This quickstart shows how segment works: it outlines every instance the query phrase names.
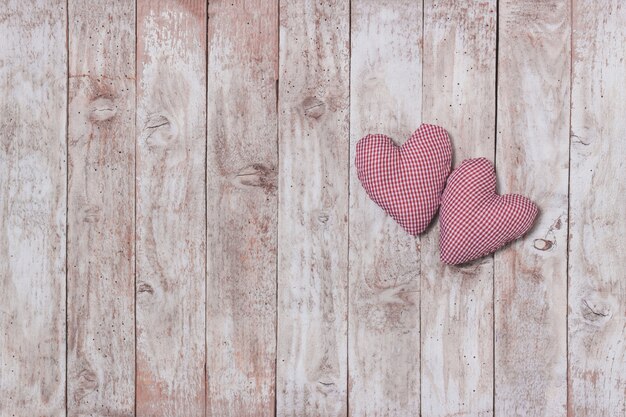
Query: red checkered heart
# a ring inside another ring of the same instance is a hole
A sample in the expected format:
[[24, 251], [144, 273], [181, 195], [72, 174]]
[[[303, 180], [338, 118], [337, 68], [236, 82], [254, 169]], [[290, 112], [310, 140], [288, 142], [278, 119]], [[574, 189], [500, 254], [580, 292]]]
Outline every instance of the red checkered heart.
[[384, 210], [411, 235], [418, 235], [428, 226], [439, 207], [441, 196], [446, 179], [450, 172], [452, 150], [447, 132], [439, 126], [422, 124], [402, 146], [396, 146], [390, 138], [381, 134], [367, 135], [357, 143], [355, 163], [358, 177], [370, 198]]
[[510, 242], [524, 235], [531, 227], [538, 212], [537, 206], [527, 198], [519, 195], [511, 194], [501, 196], [496, 193], [496, 179], [494, 167], [486, 158], [467, 159], [450, 175], [442, 197], [440, 213], [440, 260], [448, 264], [461, 264], [484, 256], [495, 251]]

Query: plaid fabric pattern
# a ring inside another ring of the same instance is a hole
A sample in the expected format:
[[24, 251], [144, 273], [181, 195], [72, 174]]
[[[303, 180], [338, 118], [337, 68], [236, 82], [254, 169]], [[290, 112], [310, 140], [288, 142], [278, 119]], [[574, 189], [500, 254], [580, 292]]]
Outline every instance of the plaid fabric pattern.
[[493, 252], [510, 242], [524, 235], [531, 227], [538, 213], [538, 208], [533, 202], [523, 196], [512, 194], [500, 196], [496, 192], [496, 179], [494, 167], [486, 158], [466, 159], [450, 176], [442, 197], [440, 213], [440, 258], [443, 263], [455, 265], [468, 262]]
[[449, 137], [445, 129], [434, 125], [422, 124], [402, 146], [396, 146], [390, 138], [382, 134], [369, 134], [357, 142], [355, 163], [358, 177], [369, 197], [385, 211], [411, 235], [417, 235], [424, 231], [434, 216], [439, 206], [444, 185], [451, 168], [451, 158], [452, 152]]

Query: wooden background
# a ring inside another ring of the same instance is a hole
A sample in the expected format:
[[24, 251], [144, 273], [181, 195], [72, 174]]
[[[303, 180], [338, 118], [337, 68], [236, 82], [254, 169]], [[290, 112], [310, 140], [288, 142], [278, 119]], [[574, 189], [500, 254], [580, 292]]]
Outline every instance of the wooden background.
[[[0, 15], [0, 416], [235, 416], [626, 417], [626, 133], [626, 4], [621, 0], [423, 0], [213, 0], [209, 2], [188, 0], [3, 0]], [[453, 140], [455, 165], [465, 158], [485, 156], [496, 163], [500, 191], [527, 194], [542, 208], [536, 226], [521, 240], [493, 255], [458, 268], [439, 263], [437, 222], [419, 239], [408, 236], [367, 198], [356, 177], [353, 163], [355, 142], [367, 132], [387, 133], [401, 143], [422, 121], [445, 126]]]

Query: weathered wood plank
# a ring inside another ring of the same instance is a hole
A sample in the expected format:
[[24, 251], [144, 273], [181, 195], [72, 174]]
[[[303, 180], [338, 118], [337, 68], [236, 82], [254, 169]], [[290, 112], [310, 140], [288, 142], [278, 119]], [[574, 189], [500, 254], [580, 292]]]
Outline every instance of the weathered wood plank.
[[498, 124], [496, 160], [501, 193], [515, 192], [529, 196], [541, 209], [534, 228], [528, 235], [495, 255], [495, 414], [499, 416], [544, 416], [557, 417], [566, 415], [566, 320], [568, 169], [570, 54], [570, 2], [553, 0], [541, 2], [527, 0], [506, 0], [499, 3]]
[[626, 8], [622, 1], [599, 2], [576, 0], [573, 4], [573, 55], [570, 211], [569, 278], [569, 417], [626, 416], [626, 283], [624, 276], [626, 269], [626, 241], [623, 234], [626, 229], [624, 210], [626, 203], [626, 184], [623, 179], [626, 154], [626, 92], [626, 68], [624, 64], [624, 46], [626, 42]]
[[205, 276], [206, 236], [205, 163], [206, 141], [206, 2], [202, 0], [191, 1], [139, 0], [137, 4], [137, 129], [136, 162], [137, 193], [136, 276], [136, 409], [139, 416], [204, 416], [205, 400], [204, 364], [205, 360]]
[[44, 415], [65, 416], [65, 354], [66, 172], [67, 57], [66, 42], [66, 14], [65, 1], [46, 1], [28, 2], [9, 0], [0, 5], [0, 126], [0, 416]]
[[347, 412], [347, 317], [349, 134], [349, 2], [345, 0], [318, 1], [308, 0], [283, 0], [280, 7], [279, 154], [279, 208], [277, 404], [279, 416], [345, 416]]
[[135, 55], [135, 10], [133, 1], [98, 2], [83, 0], [69, 0], [69, 75], [68, 176], [68, 412], [68, 416], [101, 415], [132, 416], [134, 412], [135, 357], [134, 304], [134, 239]]
[[[493, 416], [493, 258], [489, 256], [461, 266], [448, 266], [439, 261], [439, 225], [437, 221], [422, 238], [422, 317], [422, 415], [426, 417], [463, 416]], [[451, 0], [438, 1], [426, 0], [424, 7], [424, 87], [423, 122], [441, 125], [448, 130], [453, 144], [455, 166], [465, 159], [482, 156], [493, 160], [495, 147], [496, 0], [459, 2]]]
[[274, 416], [275, 405], [277, 222], [277, 136], [276, 85], [278, 62], [278, 0], [266, 1], [220, 0], [209, 2], [208, 115], [208, 163], [207, 167], [208, 207], [207, 357], [207, 411], [209, 416]]
[[352, 2], [350, 126], [351, 147], [350, 164], [350, 248], [349, 375], [349, 396], [350, 416], [414, 416], [419, 414], [420, 404], [419, 240], [409, 235], [368, 198], [356, 175], [354, 161], [356, 142], [367, 133], [384, 133], [394, 138], [398, 144], [404, 142], [419, 125], [421, 116], [422, 82], [421, 78], [422, 60], [421, 38], [422, 4], [407, 0], [358, 0]]

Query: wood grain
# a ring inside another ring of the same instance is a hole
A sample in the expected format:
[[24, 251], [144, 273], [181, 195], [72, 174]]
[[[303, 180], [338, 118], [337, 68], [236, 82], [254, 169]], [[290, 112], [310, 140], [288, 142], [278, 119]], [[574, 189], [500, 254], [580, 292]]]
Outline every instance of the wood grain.
[[540, 213], [533, 229], [522, 239], [495, 254], [495, 414], [501, 416], [544, 416], [557, 417], [566, 415], [566, 348], [567, 218], [570, 59], [570, 9], [568, 1], [518, 1], [506, 0], [499, 3], [499, 40], [497, 146], [496, 164], [501, 193], [520, 193], [534, 200], [540, 208]]
[[411, 1], [397, 1], [359, 0], [352, 2], [351, 32], [350, 135], [351, 140], [350, 171], [350, 235], [349, 360], [349, 394], [350, 416], [414, 416], [419, 414], [420, 407], [419, 240], [410, 236], [390, 217], [368, 198], [357, 177], [354, 165], [356, 142], [367, 133], [384, 133], [392, 137], [399, 144], [405, 141], [420, 124], [422, 91], [421, 80], [422, 61], [421, 32], [422, 4]]
[[[626, 7], [620, 1], [562, 0], [427, 0], [418, 3], [407, 0], [124, 0], [4, 1], [0, 9], [0, 416], [255, 416], [591, 417], [626, 416], [626, 264], [624, 159], [626, 155], [626, 68], [624, 62]], [[496, 162], [500, 192], [526, 194], [541, 207], [537, 223], [527, 236], [491, 256], [460, 267], [443, 266], [439, 260], [437, 219], [421, 238], [411, 238], [365, 195], [353, 164], [356, 142], [367, 133], [386, 133], [400, 145], [422, 122], [443, 125], [452, 137], [455, 166], [466, 158], [484, 156]]]
[[276, 84], [278, 65], [278, 1], [231, 1], [210, 1], [209, 8], [208, 108], [208, 162], [207, 167], [208, 215], [207, 352], [207, 379], [208, 383], [207, 410], [209, 416], [273, 416], [275, 407], [277, 223], [277, 138]]
[[626, 150], [626, 92], [626, 70], [624, 56], [626, 9], [621, 1], [599, 2], [576, 0], [573, 4], [573, 57], [570, 189], [569, 308], [568, 322], [569, 326], [569, 417], [585, 417], [626, 415], [626, 282], [623, 275], [626, 270], [626, 241], [622, 233], [626, 230], [624, 208], [626, 201], [626, 184], [623, 179]]
[[[439, 260], [439, 223], [435, 222], [422, 238], [422, 317], [422, 413], [423, 417], [438, 416], [493, 416], [493, 257], [488, 256], [461, 266], [447, 266]], [[496, 1], [428, 1], [424, 5], [424, 65], [423, 116], [424, 122], [440, 125], [446, 128], [452, 140], [454, 165], [458, 165], [466, 158], [486, 157], [493, 161], [495, 146]]]
[[64, 1], [40, 1], [28, 3], [10, 0], [0, 6], [0, 203], [0, 415], [7, 417], [29, 415], [65, 416], [65, 322], [66, 151], [67, 78], [66, 61], [66, 10]]
[[206, 1], [190, 1], [186, 2], [139, 0], [137, 4], [137, 141], [136, 150], [137, 206], [136, 258], [136, 411], [141, 416], [204, 416], [205, 402], [205, 310], [206, 202], [205, 198], [206, 96], [205, 60], [206, 52]]
[[134, 416], [135, 355], [134, 304], [134, 178], [135, 110], [135, 18], [134, 1], [95, 2], [84, 0], [69, 0], [69, 49], [68, 202], [68, 388], [68, 416], [102, 415]]
[[349, 130], [349, 1], [337, 0], [321, 2], [310, 0], [283, 0], [280, 5], [279, 155], [279, 203], [278, 312], [277, 411], [279, 416], [345, 416], [347, 412], [347, 324]]

